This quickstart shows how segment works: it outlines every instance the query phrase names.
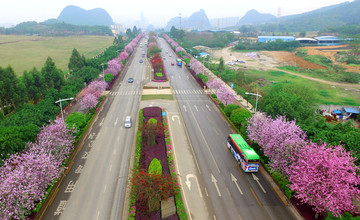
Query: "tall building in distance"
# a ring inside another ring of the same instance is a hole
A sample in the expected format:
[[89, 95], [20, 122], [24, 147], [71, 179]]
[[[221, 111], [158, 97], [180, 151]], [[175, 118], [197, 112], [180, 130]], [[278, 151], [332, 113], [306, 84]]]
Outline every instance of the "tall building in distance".
[[239, 17], [227, 17], [223, 18], [218, 18], [210, 19], [210, 24], [217, 29], [220, 29], [228, 27], [235, 26], [239, 20]]
[[147, 28], [148, 24], [148, 22], [144, 15], [144, 13], [142, 10], [140, 14], [140, 18], [139, 27], [143, 30], [145, 30]]

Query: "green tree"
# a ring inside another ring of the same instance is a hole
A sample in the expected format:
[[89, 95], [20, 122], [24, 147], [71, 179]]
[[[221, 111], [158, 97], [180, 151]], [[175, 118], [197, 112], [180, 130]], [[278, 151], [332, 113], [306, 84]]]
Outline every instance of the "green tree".
[[99, 76], [100, 70], [90, 66], [86, 66], [76, 72], [74, 72], [70, 78], [72, 80], [67, 80], [72, 82], [73, 78], [80, 78], [83, 83], [84, 81], [87, 85], [88, 84], [93, 80]]
[[278, 115], [285, 115], [288, 120], [296, 120], [300, 125], [308, 123], [314, 120], [315, 114], [313, 106], [314, 93], [311, 88], [304, 86], [292, 83], [279, 83], [272, 86], [265, 96], [260, 99], [259, 105], [261, 109], [274, 118]]
[[65, 81], [62, 73], [61, 70], [57, 69], [57, 68], [53, 60], [49, 57], [48, 57], [45, 63], [43, 69], [42, 67], [41, 74], [42, 74], [44, 78], [46, 83], [47, 83], [47, 87], [48, 89], [53, 88], [60, 90], [62, 86], [63, 86]]
[[243, 108], [238, 108], [234, 110], [233, 110], [230, 117], [231, 121], [238, 127], [242, 127], [240, 126], [247, 124], [247, 119], [251, 117], [252, 116], [250, 112], [247, 110]]
[[219, 72], [223, 72], [225, 68], [224, 67], [224, 61], [223, 57], [220, 57], [220, 62], [219, 63], [218, 70]]
[[234, 104], [230, 104], [226, 106], [224, 110], [225, 114], [229, 117], [231, 116], [232, 111], [236, 109], [241, 108], [239, 105]]
[[45, 79], [44, 78], [38, 70], [34, 67], [33, 69], [28, 72], [24, 70], [24, 73], [21, 79], [25, 87], [26, 92], [27, 96], [30, 100], [36, 101], [37, 100], [41, 97], [45, 95], [46, 87]]
[[17, 105], [25, 100], [26, 96], [24, 96], [24, 91], [21, 91], [21, 89], [19, 86], [19, 80], [17, 76], [11, 67], [12, 66], [8, 66], [8, 67], [4, 69], [0, 67], [0, 106], [1, 110], [0, 111], [5, 115], [10, 112], [11, 112], [12, 109], [16, 109]]
[[134, 37], [133, 36], [133, 34], [130, 28], [129, 27], [126, 31], [126, 35], [130, 38]]
[[148, 173], [151, 174], [158, 175], [162, 175], [162, 166], [160, 160], [159, 160], [156, 158], [154, 158], [151, 162], [148, 168]]
[[72, 54], [69, 61], [68, 66], [70, 72], [75, 72], [79, 70], [85, 66], [86, 64], [85, 57], [80, 55], [80, 53], [74, 48], [72, 52]]
[[66, 126], [70, 128], [75, 127], [78, 135], [79, 132], [81, 128], [82, 129], [86, 124], [86, 117], [83, 113], [79, 112], [72, 112], [66, 119]]
[[109, 83], [113, 80], [114, 76], [111, 74], [107, 74], [104, 76], [105, 82]]

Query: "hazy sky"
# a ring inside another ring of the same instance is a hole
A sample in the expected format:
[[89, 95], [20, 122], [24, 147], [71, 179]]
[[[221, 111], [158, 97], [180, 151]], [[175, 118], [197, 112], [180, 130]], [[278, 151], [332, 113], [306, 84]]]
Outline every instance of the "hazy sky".
[[40, 22], [52, 18], [57, 18], [64, 7], [68, 5], [75, 5], [87, 10], [95, 8], [103, 8], [108, 12], [115, 22], [128, 24], [140, 20], [140, 12], [143, 11], [146, 19], [157, 27], [166, 25], [170, 18], [177, 17], [180, 12], [182, 17], [188, 17], [194, 12], [204, 9], [209, 19], [225, 17], [237, 17], [241, 18], [248, 10], [255, 9], [261, 13], [269, 13], [277, 16], [280, 7], [281, 16], [296, 14], [316, 9], [325, 6], [337, 4], [348, 0], [303, 0], [299, 1], [289, 0], [222, 0], [220, 1], [208, 0], [137, 0], [133, 1], [117, 0], [1, 0], [0, 15], [0, 24], [8, 23], [17, 24], [24, 21], [35, 21]]

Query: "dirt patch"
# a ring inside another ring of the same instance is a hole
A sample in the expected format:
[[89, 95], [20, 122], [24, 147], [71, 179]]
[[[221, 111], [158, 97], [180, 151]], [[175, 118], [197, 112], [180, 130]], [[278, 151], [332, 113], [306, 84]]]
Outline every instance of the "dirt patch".
[[339, 45], [335, 46], [322, 46], [306, 47], [298, 48], [301, 49], [306, 49], [308, 54], [311, 55], [321, 55], [326, 57], [332, 60], [332, 62], [338, 65], [342, 66], [347, 70], [345, 71], [354, 72], [360, 73], [360, 67], [358, 66], [350, 66], [345, 63], [341, 63], [337, 62], [335, 56], [338, 52], [351, 50], [351, 47], [348, 45]]
[[275, 58], [278, 62], [279, 66], [297, 66], [306, 69], [326, 69], [326, 67], [316, 64], [313, 63], [305, 60], [304, 58], [297, 56], [293, 53], [285, 51], [263, 51], [263, 53], [264, 53]]
[[[227, 47], [222, 49], [212, 49], [207, 47], [201, 46], [197, 46], [196, 48], [201, 51], [204, 51], [208, 53], [213, 57], [217, 59], [223, 57], [225, 64], [234, 63], [234, 67], [235, 66], [254, 68], [260, 70], [272, 69], [278, 66], [296, 66], [307, 69], [326, 69], [326, 67], [307, 61], [304, 58], [296, 56], [294, 52], [280, 51], [262, 51], [256, 52], [257, 56], [256, 58], [251, 58], [246, 56], [246, 52], [231, 51], [231, 47]], [[343, 66], [347, 71], [360, 73], [360, 67], [355, 67], [351, 66], [341, 63], [336, 62], [335, 56], [338, 52], [351, 49], [348, 45], [340, 45], [336, 46], [325, 46], [303, 47], [298, 49], [307, 49], [309, 55], [321, 55], [326, 57], [332, 60], [335, 64]], [[234, 62], [237, 60], [244, 61], [245, 63]]]

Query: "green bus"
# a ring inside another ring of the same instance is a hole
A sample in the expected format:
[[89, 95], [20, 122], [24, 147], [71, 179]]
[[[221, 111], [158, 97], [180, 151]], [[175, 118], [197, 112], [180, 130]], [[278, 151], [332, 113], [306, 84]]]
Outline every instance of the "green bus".
[[230, 134], [227, 139], [227, 146], [232, 153], [235, 158], [237, 162], [245, 172], [258, 172], [260, 163], [260, 158], [258, 154], [250, 147], [240, 134]]
[[178, 58], [179, 59], [176, 59], [177, 64], [178, 66], [182, 66], [182, 60]]

